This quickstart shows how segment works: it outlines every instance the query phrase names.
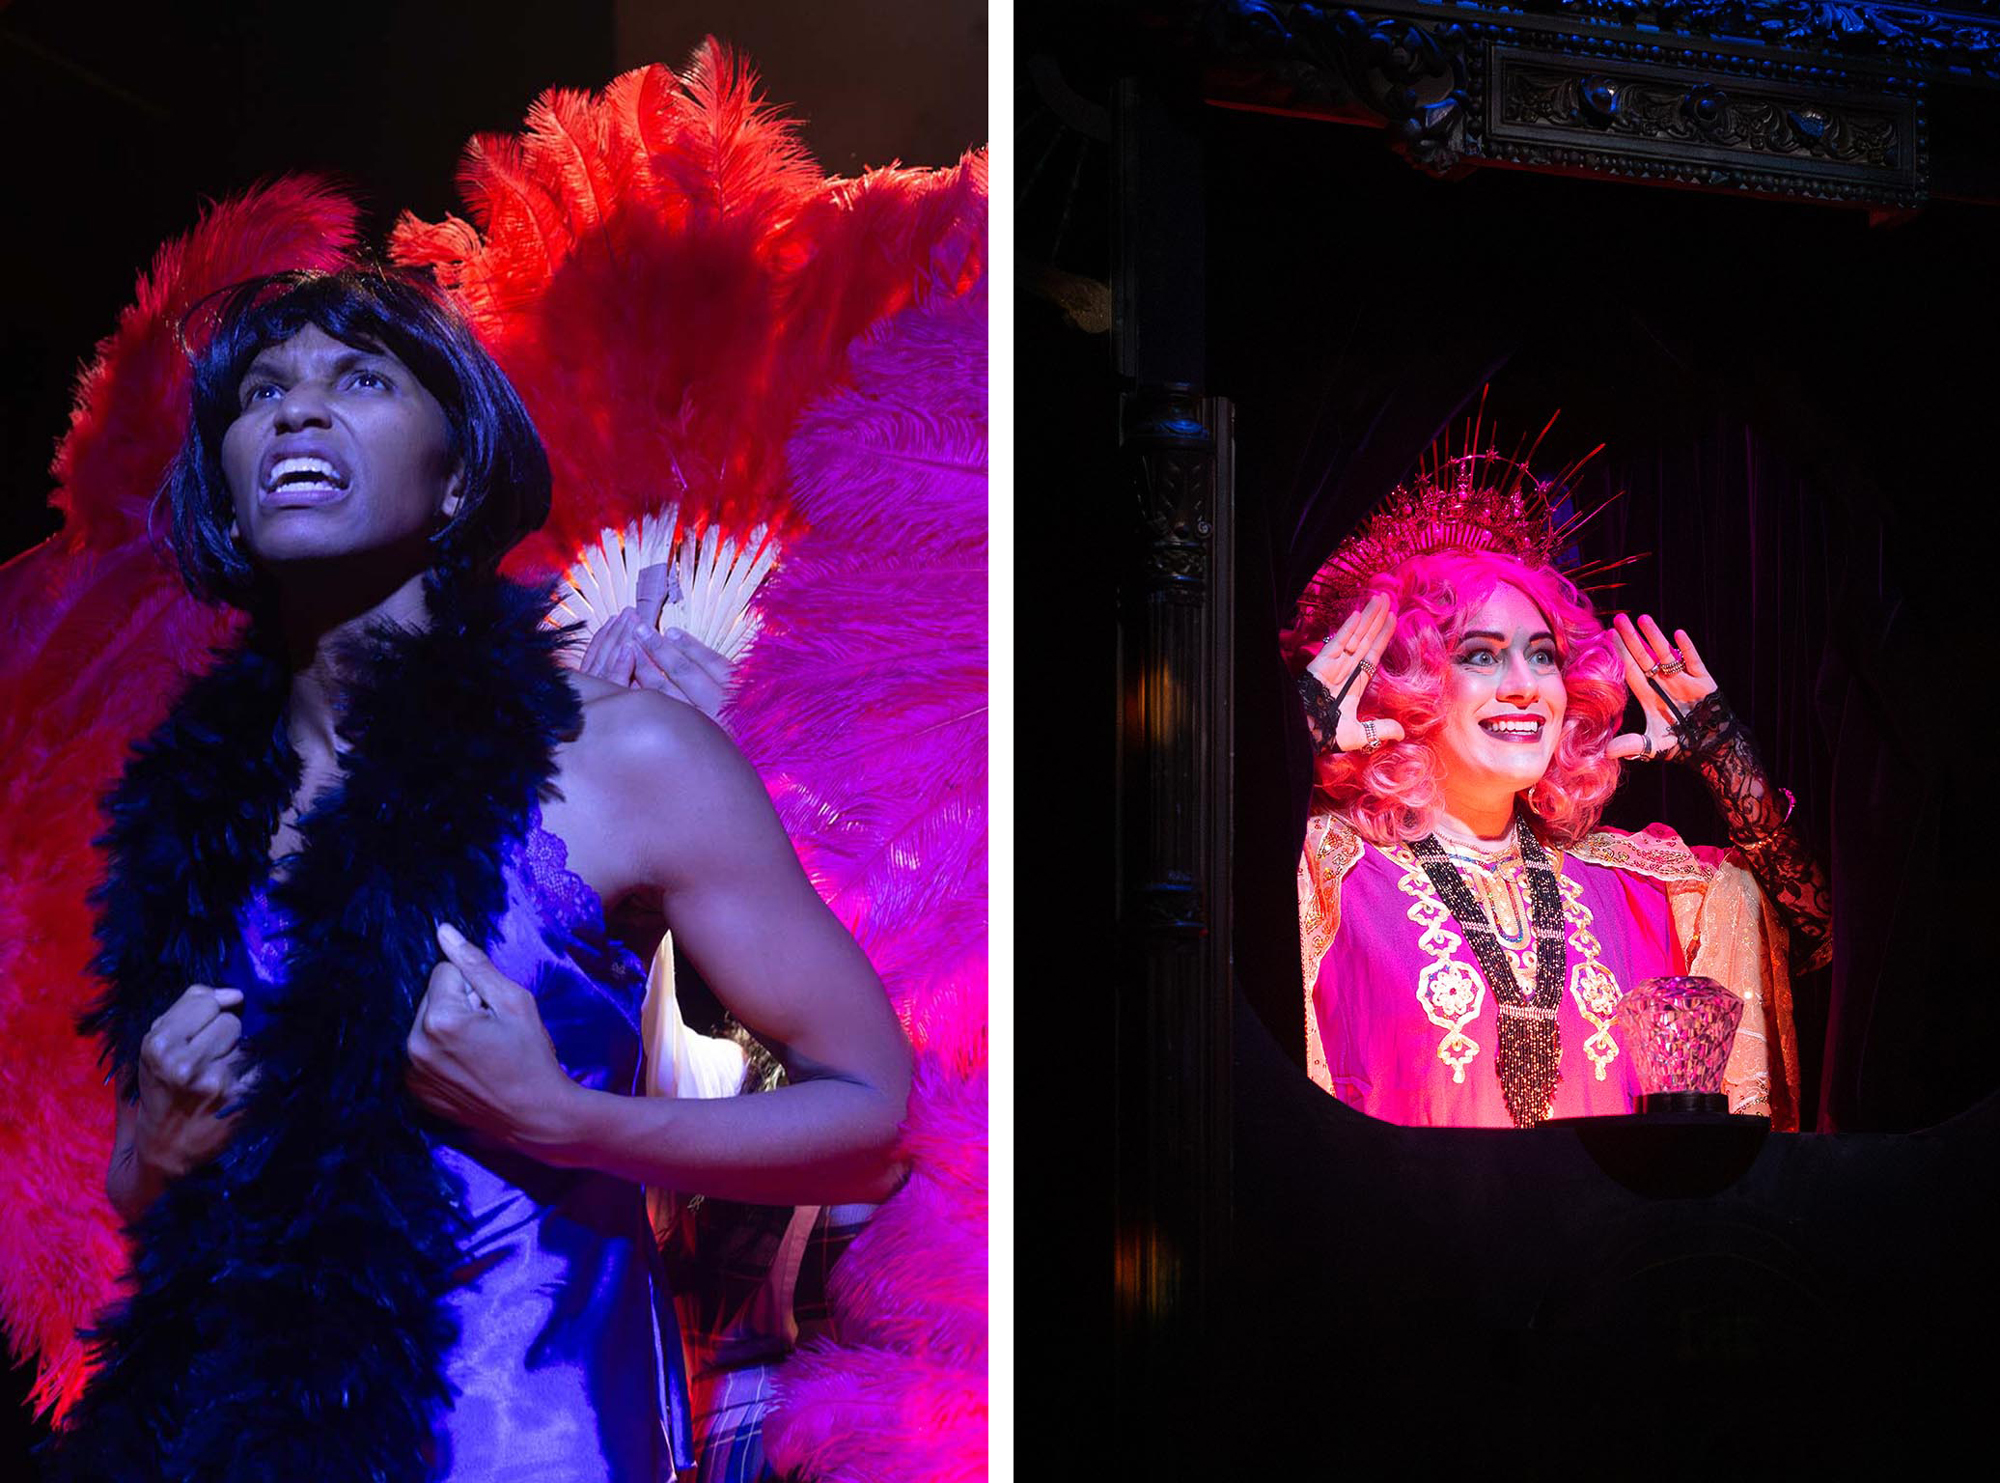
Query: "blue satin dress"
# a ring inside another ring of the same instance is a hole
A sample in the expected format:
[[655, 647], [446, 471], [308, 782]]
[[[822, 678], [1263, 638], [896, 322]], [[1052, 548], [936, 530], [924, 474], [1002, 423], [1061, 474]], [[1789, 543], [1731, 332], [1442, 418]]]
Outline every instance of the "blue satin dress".
[[[681, 1338], [640, 1186], [593, 1170], [555, 1169], [463, 1134], [438, 1142], [434, 1156], [463, 1190], [463, 1205], [475, 1224], [451, 1301], [462, 1336], [445, 1367], [456, 1403], [438, 1422], [436, 1479], [466, 1483], [664, 1483], [694, 1464]], [[588, 884], [567, 869], [564, 842], [543, 829], [537, 806], [525, 836], [502, 847], [509, 905], [487, 950], [496, 967], [532, 992], [561, 1064], [580, 1085], [638, 1096], [644, 1092], [640, 1016], [647, 972], [638, 958], [609, 934], [600, 900]], [[254, 1031], [282, 984], [286, 923], [260, 888], [244, 904], [241, 937], [223, 982], [245, 989], [244, 1030]]]

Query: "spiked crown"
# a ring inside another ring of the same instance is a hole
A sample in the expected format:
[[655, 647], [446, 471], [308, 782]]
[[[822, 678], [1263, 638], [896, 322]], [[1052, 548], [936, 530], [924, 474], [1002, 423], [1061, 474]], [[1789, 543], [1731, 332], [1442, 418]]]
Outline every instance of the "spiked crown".
[[1462, 451], [1453, 456], [1444, 438], [1426, 454], [1413, 481], [1396, 487], [1361, 522], [1312, 578], [1299, 600], [1298, 634], [1315, 638], [1332, 629], [1377, 574], [1392, 571], [1415, 557], [1443, 551], [1494, 552], [1530, 566], [1554, 569], [1586, 591], [1620, 584], [1586, 581], [1643, 558], [1643, 554], [1564, 567], [1557, 564], [1579, 530], [1624, 492], [1619, 492], [1557, 526], [1554, 517], [1579, 470], [1603, 447], [1602, 443], [1548, 479], [1536, 479], [1528, 464], [1556, 419], [1552, 416], [1525, 456], [1508, 456], [1491, 447], [1474, 452], [1483, 417], [1483, 413], [1467, 427]]

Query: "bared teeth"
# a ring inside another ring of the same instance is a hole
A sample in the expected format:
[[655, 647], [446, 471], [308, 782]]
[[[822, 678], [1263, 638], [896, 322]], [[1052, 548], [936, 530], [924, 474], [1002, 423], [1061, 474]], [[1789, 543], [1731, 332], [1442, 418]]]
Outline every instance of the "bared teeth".
[[266, 486], [271, 489], [312, 487], [317, 488], [339, 488], [339, 472], [329, 461], [315, 456], [296, 456], [279, 459], [271, 469]]

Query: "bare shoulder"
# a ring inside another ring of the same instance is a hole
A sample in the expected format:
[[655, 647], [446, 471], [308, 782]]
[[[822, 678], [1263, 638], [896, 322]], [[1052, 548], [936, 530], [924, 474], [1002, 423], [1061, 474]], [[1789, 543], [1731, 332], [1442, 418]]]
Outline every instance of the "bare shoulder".
[[581, 701], [579, 728], [559, 742], [554, 753], [556, 768], [552, 782], [557, 802], [544, 805], [544, 823], [559, 835], [564, 832], [555, 821], [575, 815], [579, 826], [586, 821], [582, 816], [595, 814], [587, 805], [594, 791], [592, 786], [602, 768], [606, 738], [616, 728], [623, 698], [632, 693], [625, 687], [572, 670], [566, 677]]
[[557, 748], [554, 784], [562, 796], [543, 805], [543, 826], [566, 842], [570, 868], [590, 882], [604, 901], [613, 902], [636, 890], [660, 885], [672, 839], [699, 836], [719, 824], [740, 823], [746, 811], [768, 811], [768, 801], [752, 770], [725, 733], [695, 707], [646, 689], [625, 687], [574, 672], [569, 676], [582, 702], [582, 725], [577, 735]]
[[564, 788], [606, 778], [626, 766], [647, 764], [676, 748], [694, 750], [717, 741], [734, 750], [718, 727], [693, 707], [646, 689], [623, 686], [580, 672], [567, 675], [581, 702], [581, 723], [578, 731], [557, 748], [558, 784]]
[[630, 693], [629, 687], [622, 686], [578, 670], [569, 670], [566, 677], [586, 707], [605, 699]]
[[636, 772], [643, 781], [663, 766], [694, 769], [698, 773], [743, 766], [739, 752], [722, 729], [694, 706], [644, 688], [626, 688], [582, 676], [602, 693], [584, 693], [584, 724], [575, 744], [582, 762], [599, 778], [613, 785]]

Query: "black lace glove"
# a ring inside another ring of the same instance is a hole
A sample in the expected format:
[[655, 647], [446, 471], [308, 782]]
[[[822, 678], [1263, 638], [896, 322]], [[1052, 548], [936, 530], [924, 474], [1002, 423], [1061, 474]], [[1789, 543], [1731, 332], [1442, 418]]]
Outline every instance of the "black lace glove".
[[1297, 681], [1315, 753], [1339, 752], [1337, 735], [1341, 710], [1339, 700], [1309, 671], [1300, 673]]
[[1395, 630], [1395, 614], [1385, 597], [1377, 593], [1363, 608], [1351, 613], [1327, 639], [1309, 667], [1297, 681], [1316, 755], [1375, 750], [1385, 743], [1404, 739], [1401, 724], [1386, 718], [1359, 720], [1357, 715], [1364, 693]]
[[1718, 689], [1694, 704], [1672, 727], [1678, 746], [1672, 756], [1697, 770], [1723, 819], [1730, 841], [1785, 919], [1791, 936], [1793, 972], [1801, 972], [1821, 966], [1831, 955], [1831, 890], [1817, 861], [1789, 827], [1790, 799], [1771, 784], [1756, 750], [1753, 737]]

